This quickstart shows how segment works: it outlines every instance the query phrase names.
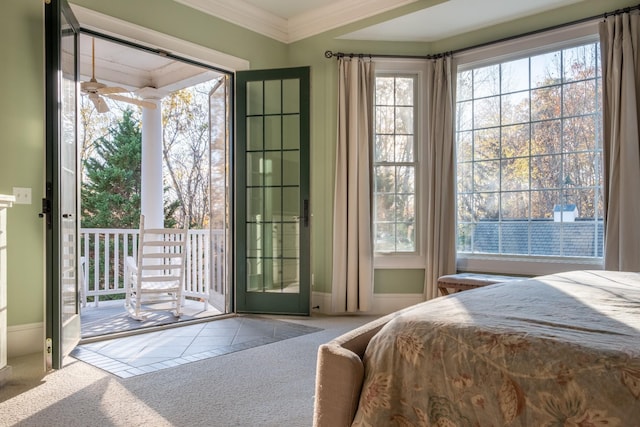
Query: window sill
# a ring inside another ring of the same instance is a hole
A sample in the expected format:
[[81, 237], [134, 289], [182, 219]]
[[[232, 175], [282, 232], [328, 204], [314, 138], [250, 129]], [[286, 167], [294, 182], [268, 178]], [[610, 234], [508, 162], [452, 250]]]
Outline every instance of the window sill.
[[570, 258], [546, 257], [520, 257], [462, 254], [458, 254], [457, 263], [457, 271], [462, 272], [495, 273], [529, 276], [545, 275], [574, 270], [600, 270], [604, 269], [604, 261], [600, 259]]

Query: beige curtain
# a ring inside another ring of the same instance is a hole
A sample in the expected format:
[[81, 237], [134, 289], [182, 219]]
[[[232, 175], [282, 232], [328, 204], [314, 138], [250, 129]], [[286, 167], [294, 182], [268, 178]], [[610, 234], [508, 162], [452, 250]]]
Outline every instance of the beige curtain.
[[603, 142], [604, 162], [605, 250], [604, 250], [606, 270], [640, 271], [640, 135], [638, 122], [640, 110], [640, 50], [640, 36], [638, 30], [640, 23], [640, 16], [636, 13], [624, 13], [606, 18], [599, 26], [601, 43], [603, 82]]
[[426, 169], [427, 176], [425, 193], [428, 197], [427, 205], [426, 242], [425, 299], [430, 299], [438, 296], [437, 283], [438, 276], [456, 273], [455, 226], [456, 222], [455, 195], [455, 158], [453, 124], [453, 109], [455, 81], [455, 73], [451, 57], [428, 60], [426, 81], [427, 87], [427, 98], [426, 125], [427, 133], [426, 146], [428, 159]]
[[369, 59], [355, 58], [339, 58], [339, 71], [338, 137], [336, 159], [334, 209], [332, 307], [334, 312], [349, 312], [366, 311], [370, 309], [373, 290], [373, 256], [371, 214], [372, 192], [372, 160], [374, 69], [373, 63]]

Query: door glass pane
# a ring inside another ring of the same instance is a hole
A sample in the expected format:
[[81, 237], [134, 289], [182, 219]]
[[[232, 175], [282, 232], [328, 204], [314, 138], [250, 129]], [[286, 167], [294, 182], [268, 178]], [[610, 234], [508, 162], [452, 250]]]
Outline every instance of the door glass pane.
[[295, 113], [299, 113], [300, 101], [300, 79], [289, 79], [287, 80], [283, 80], [283, 113], [288, 114]]
[[297, 218], [300, 214], [299, 209], [300, 204], [299, 197], [299, 192], [298, 188], [290, 187], [286, 187], [282, 189], [283, 193], [283, 208], [281, 216], [287, 219], [287, 221], [291, 221], [293, 218]]
[[262, 248], [264, 243], [262, 239], [263, 234], [262, 227], [263, 225], [259, 223], [248, 223], [246, 227], [247, 237], [247, 258], [257, 258], [261, 256], [262, 252]]
[[284, 259], [282, 265], [282, 288], [283, 292], [298, 292], [299, 288], [299, 261], [296, 259]]
[[280, 80], [273, 80], [269, 81], [264, 81], [264, 114], [281, 114], [282, 94], [281, 89], [282, 85]]
[[247, 117], [247, 149], [251, 151], [255, 150], [259, 150], [263, 149], [264, 132], [263, 121], [263, 116], [257, 117]]
[[258, 115], [264, 113], [263, 98], [263, 82], [259, 81], [252, 82], [247, 82], [247, 115]]
[[276, 188], [264, 188], [264, 221], [268, 222], [275, 221], [279, 220], [281, 216], [282, 190], [279, 186]]
[[262, 201], [263, 195], [263, 188], [248, 188], [247, 191], [247, 222], [257, 222], [261, 220], [262, 216], [262, 211], [263, 205]]
[[282, 224], [283, 229], [282, 236], [282, 256], [286, 258], [297, 258], [299, 246], [298, 242], [299, 238], [299, 220], [296, 219], [295, 222]]
[[246, 165], [247, 181], [247, 186], [259, 186], [263, 185], [263, 161], [262, 152], [248, 152], [247, 155]]
[[246, 263], [247, 265], [247, 276], [246, 280], [247, 286], [247, 291], [254, 292], [258, 291], [262, 291], [263, 286], [262, 282], [263, 280], [262, 275], [263, 267], [261, 258], [248, 258]]
[[268, 169], [269, 173], [265, 177], [265, 181], [266, 185], [272, 185], [279, 186], [283, 184], [282, 179], [282, 168], [281, 151], [275, 152], [265, 152], [265, 161], [267, 165], [269, 165]]
[[282, 125], [281, 116], [269, 116], [265, 117], [265, 132], [264, 145], [266, 150], [275, 149], [280, 149], [282, 144]]
[[290, 151], [282, 153], [282, 165], [283, 163], [282, 172], [283, 175], [282, 180], [283, 185], [299, 185], [300, 179], [299, 163], [298, 161], [299, 155], [299, 151]]
[[283, 124], [282, 139], [283, 149], [299, 149], [300, 145], [300, 116], [298, 114], [283, 116]]
[[60, 199], [62, 212], [61, 229], [61, 267], [61, 290], [62, 296], [61, 319], [63, 326], [74, 316], [78, 313], [76, 269], [77, 256], [76, 223], [77, 218], [76, 203], [76, 148], [76, 107], [77, 103], [76, 68], [75, 63], [76, 51], [75, 47], [76, 37], [73, 31], [64, 31], [67, 24], [63, 23], [63, 34], [70, 34], [61, 39], [62, 54], [61, 103], [61, 137], [59, 148], [61, 157], [60, 178]]

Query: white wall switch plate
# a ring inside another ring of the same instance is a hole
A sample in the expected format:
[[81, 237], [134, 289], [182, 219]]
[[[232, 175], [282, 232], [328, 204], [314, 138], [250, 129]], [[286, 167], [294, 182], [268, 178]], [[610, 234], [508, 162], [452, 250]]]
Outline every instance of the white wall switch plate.
[[31, 198], [32, 188], [13, 187], [13, 194], [15, 198], [15, 204], [32, 204], [32, 196]]

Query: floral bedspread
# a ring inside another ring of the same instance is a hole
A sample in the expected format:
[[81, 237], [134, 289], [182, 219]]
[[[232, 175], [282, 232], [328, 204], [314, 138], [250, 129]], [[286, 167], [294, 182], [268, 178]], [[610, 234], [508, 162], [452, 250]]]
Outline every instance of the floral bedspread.
[[370, 341], [364, 357], [365, 379], [353, 426], [571, 426], [580, 427], [603, 426], [640, 426], [640, 274], [623, 272], [577, 271], [494, 285], [439, 298], [423, 304], [391, 321]]

